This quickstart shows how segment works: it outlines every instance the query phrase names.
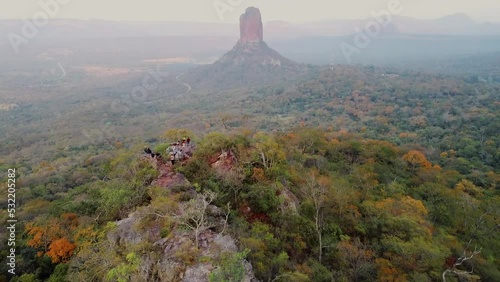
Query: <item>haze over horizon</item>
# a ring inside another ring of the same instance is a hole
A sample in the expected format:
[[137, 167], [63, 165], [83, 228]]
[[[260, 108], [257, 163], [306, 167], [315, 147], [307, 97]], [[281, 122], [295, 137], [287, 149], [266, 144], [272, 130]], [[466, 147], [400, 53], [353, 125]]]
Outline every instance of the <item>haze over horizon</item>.
[[[286, 21], [294, 23], [326, 20], [347, 19], [362, 19], [371, 17], [371, 12], [376, 12], [386, 9], [391, 0], [375, 0], [371, 1], [355, 0], [348, 3], [336, 0], [326, 3], [320, 0], [276, 0], [269, 2], [254, 0], [209, 0], [194, 0], [198, 4], [168, 0], [144, 0], [140, 2], [136, 1], [109, 0], [104, 3], [97, 0], [66, 0], [67, 4], [61, 5], [60, 10], [53, 18], [70, 19], [94, 19], [120, 21], [173, 21], [196, 22], [219, 22], [232, 23], [237, 22], [242, 11], [249, 6], [257, 6], [263, 13], [263, 21]], [[454, 14], [466, 14], [475, 21], [482, 22], [500, 22], [497, 12], [500, 8], [500, 1], [478, 0], [473, 2], [462, 0], [457, 1], [449, 0], [444, 0], [437, 2], [430, 0], [413, 1], [409, 0], [394, 0], [399, 2], [403, 9], [400, 15], [422, 19], [432, 19]], [[40, 9], [39, 0], [29, 0], [20, 2], [6, 1], [0, 2], [0, 19], [19, 19], [26, 18], [31, 19]], [[214, 3], [225, 4], [229, 9], [222, 14], [214, 8]]]

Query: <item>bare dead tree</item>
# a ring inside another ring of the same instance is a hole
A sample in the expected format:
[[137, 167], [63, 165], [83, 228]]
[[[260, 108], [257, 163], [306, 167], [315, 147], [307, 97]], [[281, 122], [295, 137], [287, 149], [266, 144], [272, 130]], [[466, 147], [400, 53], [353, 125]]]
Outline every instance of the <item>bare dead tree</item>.
[[199, 248], [199, 237], [200, 233], [212, 227], [207, 219], [206, 213], [209, 205], [216, 199], [217, 195], [215, 192], [207, 191], [201, 194], [197, 194], [195, 198], [183, 205], [181, 205], [181, 209], [177, 217], [181, 223], [183, 225], [193, 231], [195, 236], [195, 242], [196, 248]]
[[228, 128], [227, 122], [233, 118], [233, 116], [231, 114], [227, 113], [218, 113], [218, 116], [222, 124], [227, 131], [229, 127]]
[[99, 223], [99, 219], [102, 213], [103, 212], [99, 212], [95, 218], [93, 218], [96, 223]]
[[225, 233], [228, 225], [228, 221], [230, 214], [231, 208], [231, 204], [228, 202], [226, 205], [226, 211], [224, 213], [225, 217], [223, 229], [220, 233], [221, 234]]
[[469, 275], [473, 273], [474, 269], [473, 266], [470, 271], [458, 269], [458, 267], [462, 266], [465, 262], [472, 259], [472, 258], [480, 253], [482, 248], [477, 249], [477, 245], [474, 249], [474, 251], [468, 251], [469, 248], [472, 241], [472, 239], [469, 241], [462, 254], [449, 268], [442, 273], [442, 278], [444, 282], [446, 282], [446, 275], [450, 273], [455, 275], [458, 276], [462, 276]]
[[327, 191], [327, 187], [319, 183], [317, 178], [313, 171], [305, 179], [306, 183], [301, 189], [302, 193], [310, 199], [313, 203], [315, 212], [314, 217], [314, 224], [319, 246], [318, 257], [318, 261], [322, 262], [322, 255], [324, 247], [322, 234], [323, 232], [323, 210], [325, 203], [325, 199]]

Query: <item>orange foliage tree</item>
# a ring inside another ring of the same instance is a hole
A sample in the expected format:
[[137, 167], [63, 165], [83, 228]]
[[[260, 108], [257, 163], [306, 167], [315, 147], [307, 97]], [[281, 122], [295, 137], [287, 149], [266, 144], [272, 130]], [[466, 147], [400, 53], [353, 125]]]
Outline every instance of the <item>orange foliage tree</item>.
[[39, 250], [38, 255], [40, 256], [47, 254], [51, 259], [53, 263], [66, 262], [71, 256], [77, 245], [68, 240], [79, 226], [79, 220], [77, 215], [73, 213], [66, 213], [57, 218], [53, 218], [40, 224], [36, 224], [32, 222], [28, 223], [25, 228], [26, 232], [31, 238], [27, 241], [27, 245], [35, 249]]
[[62, 238], [60, 239], [55, 240], [49, 245], [49, 250], [46, 254], [50, 257], [53, 263], [57, 263], [64, 262], [68, 261], [71, 256], [72, 256], [74, 251], [77, 245], [71, 242], [66, 238]]
[[36, 249], [40, 249], [39, 256], [43, 255], [48, 249], [51, 242], [61, 237], [63, 233], [61, 226], [58, 219], [51, 219], [51, 220], [42, 225], [36, 225], [32, 223], [28, 223], [25, 228], [28, 235], [32, 237], [27, 243], [27, 245]]
[[432, 166], [432, 165], [426, 158], [424, 154], [419, 151], [415, 150], [410, 150], [407, 154], [403, 155], [403, 159], [407, 164], [410, 170], [413, 171], [421, 167], [428, 168]]

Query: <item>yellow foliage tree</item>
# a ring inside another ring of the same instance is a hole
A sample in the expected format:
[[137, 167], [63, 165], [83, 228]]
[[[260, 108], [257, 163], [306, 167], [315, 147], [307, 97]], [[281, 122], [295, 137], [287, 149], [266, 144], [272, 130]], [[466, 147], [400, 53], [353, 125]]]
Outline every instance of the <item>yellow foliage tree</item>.
[[168, 140], [169, 141], [175, 141], [179, 140], [183, 138], [193, 138], [194, 135], [193, 132], [187, 129], [186, 129], [172, 128], [174, 129], [170, 129], [165, 132], [162, 137]]
[[286, 159], [286, 155], [279, 144], [270, 136], [261, 132], [254, 135], [254, 139], [256, 140], [255, 147], [256, 149], [262, 164], [266, 170], [271, 168], [277, 164], [282, 162]]
[[462, 181], [456, 184], [455, 189], [464, 193], [466, 193], [470, 195], [471, 196], [481, 196], [483, 195], [481, 191], [481, 189], [476, 186], [471, 182], [465, 179], [462, 180]]
[[403, 159], [407, 164], [410, 169], [410, 170], [414, 171], [420, 167], [427, 168], [431, 167], [432, 165], [426, 158], [424, 154], [421, 152], [416, 150], [412, 150], [407, 153], [407, 154], [403, 155]]

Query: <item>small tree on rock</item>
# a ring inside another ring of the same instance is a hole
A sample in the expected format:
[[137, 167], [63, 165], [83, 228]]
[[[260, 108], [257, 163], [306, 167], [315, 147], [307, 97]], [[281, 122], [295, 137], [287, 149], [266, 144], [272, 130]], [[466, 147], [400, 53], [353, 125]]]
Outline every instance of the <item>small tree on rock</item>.
[[213, 227], [208, 220], [206, 215], [207, 209], [212, 202], [217, 198], [217, 193], [210, 191], [206, 191], [201, 194], [197, 194], [195, 198], [184, 204], [180, 208], [180, 212], [178, 218], [183, 225], [194, 232], [195, 238], [195, 242], [196, 248], [199, 248], [199, 235], [204, 231], [212, 227]]

